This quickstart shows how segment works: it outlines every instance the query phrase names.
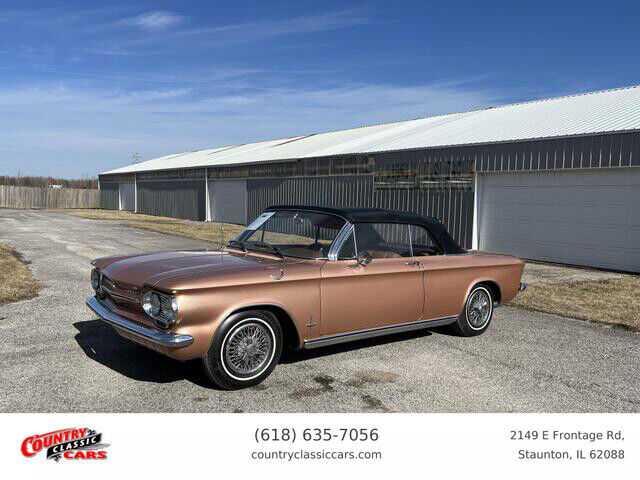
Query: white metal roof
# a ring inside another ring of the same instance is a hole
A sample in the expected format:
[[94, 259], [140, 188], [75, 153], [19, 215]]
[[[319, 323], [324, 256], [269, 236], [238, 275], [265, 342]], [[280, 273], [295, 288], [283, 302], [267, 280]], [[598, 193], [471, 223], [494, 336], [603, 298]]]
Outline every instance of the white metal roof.
[[640, 86], [629, 87], [528, 102], [387, 124], [239, 145], [169, 155], [116, 169], [104, 173], [111, 174], [182, 168], [207, 167], [358, 153], [368, 153], [409, 149], [503, 142], [619, 131], [640, 130]]

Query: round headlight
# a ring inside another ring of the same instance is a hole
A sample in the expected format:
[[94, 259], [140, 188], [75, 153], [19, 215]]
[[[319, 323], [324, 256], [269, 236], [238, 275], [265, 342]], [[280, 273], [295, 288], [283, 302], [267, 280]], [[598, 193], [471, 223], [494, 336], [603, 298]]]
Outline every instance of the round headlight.
[[142, 301], [142, 306], [144, 310], [147, 314], [151, 314], [151, 307], [150, 302], [151, 292], [148, 291], [143, 294]]
[[91, 285], [94, 290], [98, 290], [100, 286], [100, 276], [99, 272], [95, 269], [94, 268], [91, 272]]
[[161, 304], [159, 295], [155, 293], [152, 293], [150, 297], [150, 311], [153, 316], [155, 316], [159, 315], [161, 308]]

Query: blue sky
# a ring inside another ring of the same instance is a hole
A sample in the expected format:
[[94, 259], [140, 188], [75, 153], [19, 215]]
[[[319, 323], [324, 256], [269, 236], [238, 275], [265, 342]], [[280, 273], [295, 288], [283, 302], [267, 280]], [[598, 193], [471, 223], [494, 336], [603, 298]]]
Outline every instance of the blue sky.
[[328, 1], [155, 1], [48, 1], [1, 2], [0, 7], [0, 175], [29, 174], [78, 178], [128, 164], [137, 151], [144, 160], [169, 153], [393, 121], [512, 102], [640, 83], [637, 24], [640, 8], [637, 2], [530, 2]]

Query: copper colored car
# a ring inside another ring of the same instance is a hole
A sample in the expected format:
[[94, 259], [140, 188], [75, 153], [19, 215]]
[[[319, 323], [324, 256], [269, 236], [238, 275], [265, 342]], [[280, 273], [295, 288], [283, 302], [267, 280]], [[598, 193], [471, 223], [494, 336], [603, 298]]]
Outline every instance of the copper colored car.
[[221, 252], [208, 250], [164, 252], [94, 259], [91, 282], [96, 295], [86, 300], [89, 307], [123, 337], [178, 360], [200, 359], [207, 377], [215, 384], [226, 389], [242, 388], [262, 382], [278, 363], [283, 348], [308, 349], [399, 332], [445, 325], [461, 336], [481, 335], [489, 326], [495, 306], [511, 300], [525, 285], [520, 283], [524, 262], [511, 256], [466, 251], [457, 244], [438, 220], [413, 214], [372, 208], [336, 208], [297, 206], [269, 207]]

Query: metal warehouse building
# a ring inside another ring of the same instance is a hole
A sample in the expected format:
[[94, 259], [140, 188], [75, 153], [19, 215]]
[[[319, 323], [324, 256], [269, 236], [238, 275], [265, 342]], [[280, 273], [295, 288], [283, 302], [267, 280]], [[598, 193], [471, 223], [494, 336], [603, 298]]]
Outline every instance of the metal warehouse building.
[[513, 254], [523, 258], [640, 272], [640, 87], [630, 87], [373, 126], [169, 155], [100, 174], [101, 207], [196, 220], [245, 224], [271, 204], [303, 204], [371, 206], [410, 211], [439, 218], [463, 247]]

